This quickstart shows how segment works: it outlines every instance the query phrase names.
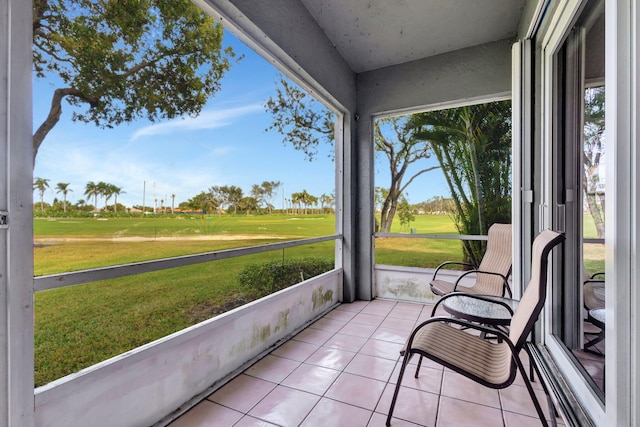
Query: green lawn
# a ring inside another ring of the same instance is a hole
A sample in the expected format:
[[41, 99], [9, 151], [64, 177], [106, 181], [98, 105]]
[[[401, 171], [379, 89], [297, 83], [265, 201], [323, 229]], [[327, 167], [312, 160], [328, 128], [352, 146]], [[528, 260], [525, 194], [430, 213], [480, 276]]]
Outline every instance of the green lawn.
[[[248, 301], [236, 278], [237, 273], [248, 264], [289, 258], [322, 257], [334, 259], [334, 243], [330, 241], [301, 247], [224, 260], [40, 292], [35, 294], [35, 385], [41, 385], [192, 325]], [[34, 221], [35, 244], [34, 249], [35, 271], [36, 276], [254, 245], [336, 233], [334, 215], [273, 216], [180, 217], [56, 219], [38, 219]], [[460, 241], [446, 239], [378, 238], [375, 242], [376, 263], [409, 266], [434, 267], [442, 261], [460, 259], [462, 255]], [[442, 234], [458, 234], [449, 216], [418, 215], [407, 229], [394, 228], [392, 232], [406, 232], [413, 227], [417, 233]], [[603, 266], [601, 249], [597, 246], [591, 250], [585, 249], [586, 264], [591, 272]]]
[[[39, 386], [204, 320], [247, 302], [247, 296], [237, 283], [236, 275], [245, 265], [287, 258], [322, 257], [334, 259], [333, 241], [305, 246], [97, 282], [39, 292], [35, 296], [35, 384]], [[276, 215], [255, 217], [202, 218], [163, 218], [63, 219], [34, 221], [35, 246], [34, 250], [35, 272], [37, 276], [168, 257], [262, 244], [300, 238], [334, 234], [334, 217], [330, 215], [297, 217]], [[245, 236], [238, 239], [226, 240], [231, 235]]]

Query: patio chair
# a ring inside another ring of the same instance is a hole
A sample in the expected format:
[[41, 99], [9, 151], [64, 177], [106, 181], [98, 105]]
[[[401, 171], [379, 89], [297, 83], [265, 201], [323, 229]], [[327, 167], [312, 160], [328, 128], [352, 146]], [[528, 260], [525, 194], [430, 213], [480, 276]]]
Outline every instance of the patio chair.
[[[420, 355], [414, 377], [418, 377], [422, 359], [426, 357], [485, 386], [496, 389], [506, 388], [513, 383], [519, 371], [534, 404], [543, 426], [548, 427], [547, 421], [519, 356], [523, 349], [529, 354], [531, 362], [541, 379], [540, 373], [535, 365], [526, 341], [533, 328], [543, 307], [546, 297], [548, 256], [552, 248], [564, 240], [564, 235], [550, 230], [545, 230], [536, 237], [533, 244], [531, 278], [513, 315], [508, 335], [502, 331], [451, 317], [433, 317], [420, 324], [411, 334], [401, 353], [403, 357], [401, 368], [385, 425], [390, 426], [393, 411], [398, 398], [405, 369], [414, 353]], [[546, 385], [541, 381], [543, 388], [548, 400], [552, 424], [555, 425], [555, 410], [551, 402]], [[497, 336], [498, 340], [493, 341], [485, 339], [468, 331], [477, 331]]]
[[[488, 231], [487, 249], [478, 267], [467, 263], [451, 261], [444, 262], [437, 267], [430, 283], [431, 292], [440, 296], [457, 291], [473, 294], [504, 296], [506, 291], [511, 298], [512, 294], [508, 281], [512, 264], [512, 224], [493, 224]], [[437, 277], [442, 268], [451, 265], [465, 265], [473, 268], [460, 275], [454, 283], [439, 279]], [[461, 284], [461, 281], [469, 275], [475, 275], [475, 283], [469, 287]]]
[[594, 346], [603, 340], [605, 336], [604, 327], [601, 317], [596, 313], [604, 311], [605, 305], [605, 287], [604, 272], [600, 272], [590, 275], [583, 265], [583, 275], [586, 279], [583, 282], [583, 305], [586, 311], [586, 316], [585, 320], [597, 328], [595, 332], [584, 332], [585, 336], [595, 336], [584, 344], [583, 348], [588, 351]]
[[605, 287], [604, 272], [600, 272], [590, 275], [583, 265], [583, 277], [586, 278], [583, 282], [583, 302], [584, 308], [588, 311], [594, 309], [600, 309], [605, 308], [605, 299], [604, 295], [605, 291]]

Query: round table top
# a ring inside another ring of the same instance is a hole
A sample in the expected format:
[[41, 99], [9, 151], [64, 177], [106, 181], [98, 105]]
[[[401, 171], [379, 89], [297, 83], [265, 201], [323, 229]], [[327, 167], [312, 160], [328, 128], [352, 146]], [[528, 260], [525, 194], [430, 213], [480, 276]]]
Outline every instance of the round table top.
[[483, 298], [489, 298], [495, 302], [483, 300], [466, 295], [458, 295], [449, 297], [442, 302], [445, 311], [454, 316], [471, 321], [489, 325], [506, 326], [510, 324], [512, 313], [502, 304], [506, 304], [513, 312], [517, 307], [518, 301], [513, 299], [502, 297], [491, 297], [483, 296]]

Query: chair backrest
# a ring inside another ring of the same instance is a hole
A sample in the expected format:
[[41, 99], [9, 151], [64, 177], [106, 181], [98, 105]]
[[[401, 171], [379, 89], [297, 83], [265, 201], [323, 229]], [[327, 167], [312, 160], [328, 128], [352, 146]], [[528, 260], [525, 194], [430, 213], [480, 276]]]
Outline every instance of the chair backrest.
[[[498, 273], [506, 277], [510, 275], [512, 264], [512, 224], [500, 224], [496, 223], [491, 226], [488, 231], [487, 249], [477, 270]], [[504, 280], [498, 276], [492, 275], [478, 274], [474, 287], [478, 293], [489, 295], [496, 295], [500, 296], [504, 294]]]
[[532, 255], [531, 278], [515, 311], [511, 319], [509, 338], [518, 350], [523, 346], [537, 319], [545, 302], [548, 279], [547, 274], [548, 256], [552, 248], [564, 240], [564, 234], [558, 233], [547, 229], [541, 232], [534, 240], [532, 250]]

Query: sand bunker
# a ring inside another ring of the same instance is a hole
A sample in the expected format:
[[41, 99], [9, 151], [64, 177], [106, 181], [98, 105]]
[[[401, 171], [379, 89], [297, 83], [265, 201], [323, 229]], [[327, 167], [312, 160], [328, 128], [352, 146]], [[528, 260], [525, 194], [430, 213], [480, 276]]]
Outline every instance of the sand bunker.
[[275, 239], [288, 239], [289, 237], [284, 236], [251, 234], [253, 235], [205, 235], [173, 236], [159, 236], [155, 237], [151, 236], [146, 237], [140, 236], [91, 237], [72, 237], [50, 238], [38, 238], [34, 239], [34, 243], [47, 244], [69, 242], [96, 241], [123, 242], [121, 243], [134, 242], [161, 241], [217, 241]]

